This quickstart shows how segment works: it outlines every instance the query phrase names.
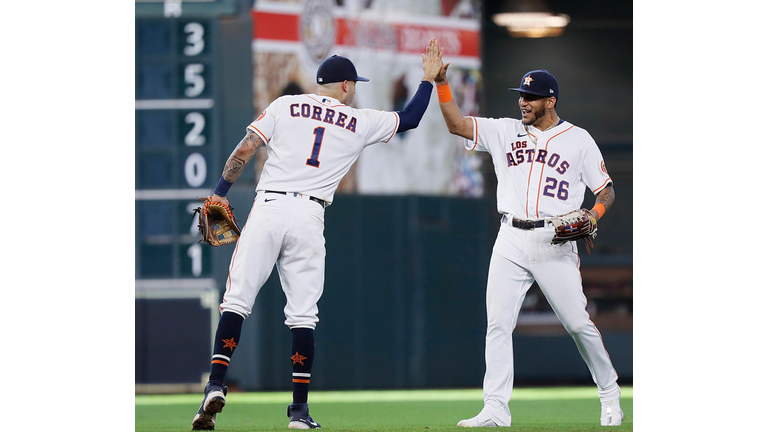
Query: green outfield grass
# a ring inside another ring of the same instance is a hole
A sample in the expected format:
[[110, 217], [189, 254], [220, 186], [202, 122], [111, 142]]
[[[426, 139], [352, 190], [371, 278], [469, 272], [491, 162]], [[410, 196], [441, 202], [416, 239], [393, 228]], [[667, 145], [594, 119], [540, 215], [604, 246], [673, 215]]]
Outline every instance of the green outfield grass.
[[[375, 431], [380, 432], [409, 431], [460, 431], [456, 424], [459, 420], [475, 416], [482, 407], [482, 390], [465, 390], [360, 391], [310, 392], [310, 414], [326, 431]], [[513, 418], [511, 430], [565, 432], [609, 430], [614, 431], [632, 430], [632, 387], [622, 387], [622, 406], [625, 416], [622, 426], [607, 429], [599, 425], [600, 404], [595, 387], [559, 387], [555, 388], [520, 388], [514, 390], [510, 406]], [[270, 392], [266, 393], [229, 393], [224, 411], [217, 418], [216, 431], [228, 432], [272, 430], [287, 430], [286, 408], [291, 399], [290, 392]], [[173, 432], [190, 430], [192, 420], [202, 399], [202, 394], [196, 395], [136, 395], [135, 400], [135, 431], [140, 432]]]

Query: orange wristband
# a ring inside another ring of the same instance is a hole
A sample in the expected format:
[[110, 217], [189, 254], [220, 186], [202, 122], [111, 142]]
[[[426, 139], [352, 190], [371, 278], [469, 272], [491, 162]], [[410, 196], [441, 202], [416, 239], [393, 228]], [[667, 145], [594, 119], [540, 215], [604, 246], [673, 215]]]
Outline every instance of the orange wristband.
[[600, 203], [597, 203], [593, 208], [598, 214], [598, 220], [605, 214], [606, 210], [604, 205]]
[[452, 101], [452, 95], [449, 84], [445, 84], [441, 85], [436, 86], [438, 98], [439, 103], [446, 103]]

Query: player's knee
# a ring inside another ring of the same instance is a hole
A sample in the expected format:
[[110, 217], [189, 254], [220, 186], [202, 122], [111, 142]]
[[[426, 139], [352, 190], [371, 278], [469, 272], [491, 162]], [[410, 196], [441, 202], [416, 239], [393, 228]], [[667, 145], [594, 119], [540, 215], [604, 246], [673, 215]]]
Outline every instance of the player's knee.
[[506, 320], [489, 319], [487, 325], [487, 336], [506, 336], [511, 334], [515, 327], [514, 323], [507, 322]]
[[563, 321], [563, 325], [566, 331], [572, 336], [576, 336], [582, 334], [590, 329], [594, 327], [589, 321], [577, 320]]

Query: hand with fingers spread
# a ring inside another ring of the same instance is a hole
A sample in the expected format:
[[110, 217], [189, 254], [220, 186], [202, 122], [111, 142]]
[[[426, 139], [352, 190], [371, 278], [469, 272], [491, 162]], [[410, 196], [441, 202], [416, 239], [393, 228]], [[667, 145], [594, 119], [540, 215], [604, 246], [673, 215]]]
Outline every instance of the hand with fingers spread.
[[440, 71], [443, 66], [442, 61], [442, 57], [444, 48], [440, 47], [436, 39], [437, 38], [432, 38], [426, 48], [426, 54], [422, 54], [422, 59], [424, 75], [422, 81], [434, 82]]

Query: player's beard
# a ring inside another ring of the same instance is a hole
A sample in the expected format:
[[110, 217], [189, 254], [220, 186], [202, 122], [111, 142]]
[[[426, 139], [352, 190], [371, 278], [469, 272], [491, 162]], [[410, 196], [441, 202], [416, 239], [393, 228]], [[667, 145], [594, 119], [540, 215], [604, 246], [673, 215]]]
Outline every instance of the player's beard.
[[546, 110], [544, 105], [542, 104], [539, 108], [535, 108], [531, 110], [531, 114], [533, 114], [533, 118], [530, 122], [526, 122], [523, 118], [523, 124], [527, 125], [531, 125], [536, 123], [540, 118], [543, 118], [546, 114]]

